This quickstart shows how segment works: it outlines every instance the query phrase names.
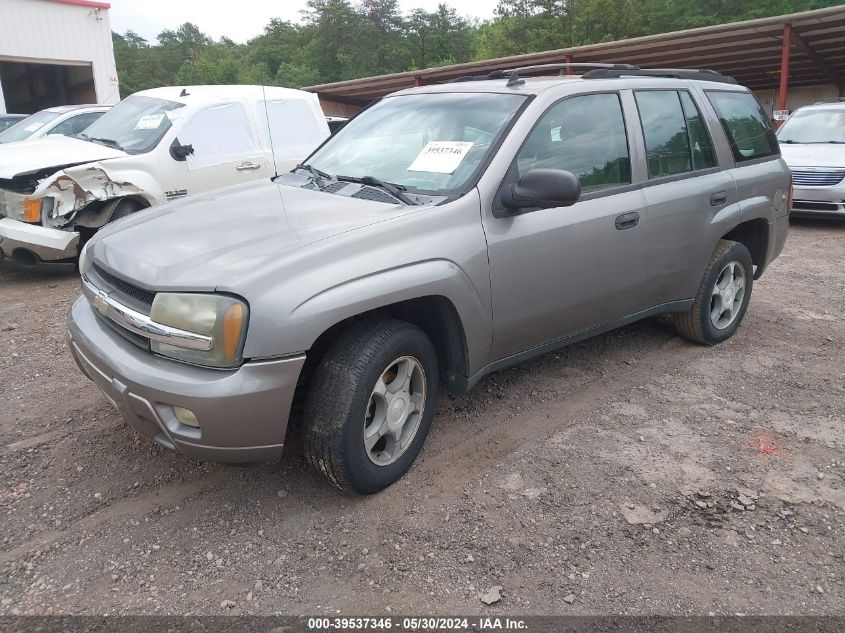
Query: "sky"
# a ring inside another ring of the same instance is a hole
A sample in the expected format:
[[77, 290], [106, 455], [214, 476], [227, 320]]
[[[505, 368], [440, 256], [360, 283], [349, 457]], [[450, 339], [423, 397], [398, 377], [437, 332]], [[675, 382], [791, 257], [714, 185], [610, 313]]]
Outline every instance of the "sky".
[[[157, 33], [165, 29], [175, 29], [184, 22], [193, 22], [204, 32], [215, 39], [226, 36], [235, 41], [241, 43], [260, 34], [271, 18], [276, 17], [286, 20], [299, 21], [300, 11], [306, 7], [306, 0], [109, 0], [112, 6], [109, 12], [112, 30], [121, 33], [132, 30], [154, 44]], [[474, 18], [487, 19], [492, 17], [498, 0], [447, 0], [447, 4], [455, 8], [459, 14]], [[442, 0], [400, 0], [401, 9], [406, 12], [416, 8], [434, 10]]]

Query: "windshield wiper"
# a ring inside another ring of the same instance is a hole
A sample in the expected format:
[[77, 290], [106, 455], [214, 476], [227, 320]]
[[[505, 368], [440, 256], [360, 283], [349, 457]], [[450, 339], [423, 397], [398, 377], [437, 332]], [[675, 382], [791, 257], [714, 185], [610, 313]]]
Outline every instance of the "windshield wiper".
[[296, 165], [292, 171], [303, 170], [308, 172], [311, 174], [312, 178], [318, 187], [322, 187], [321, 180], [331, 180], [331, 175], [316, 168], [311, 165], [301, 163]]
[[407, 205], [415, 205], [416, 203], [409, 198], [403, 193], [407, 188], [402, 185], [386, 182], [372, 176], [355, 177], [339, 175], [335, 178], [339, 181], [359, 183], [368, 186], [380, 188], [386, 191], [403, 203]]
[[77, 135], [73, 135], [85, 140], [98, 143], [104, 145], [108, 146], [121, 151], [125, 151], [123, 147], [116, 141], [112, 139], [95, 137], [91, 137], [83, 133]]

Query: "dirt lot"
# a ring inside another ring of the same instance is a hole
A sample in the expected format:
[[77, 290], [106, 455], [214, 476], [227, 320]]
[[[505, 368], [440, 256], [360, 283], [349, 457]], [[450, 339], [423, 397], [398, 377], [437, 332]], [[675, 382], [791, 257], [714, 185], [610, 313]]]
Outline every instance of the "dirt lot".
[[[676, 338], [666, 320], [652, 319], [488, 377], [467, 396], [443, 398], [427, 445], [411, 474], [382, 494], [364, 499], [336, 492], [304, 466], [299, 436], [290, 434], [282, 462], [244, 469], [188, 460], [135, 435], [79, 373], [65, 347], [63, 320], [79, 289], [74, 276], [23, 273], [0, 264], [0, 599], [0, 614], [101, 613], [341, 613], [361, 615], [447, 613], [683, 614], [845, 613], [845, 224], [806, 223], [794, 226], [785, 253], [755, 287], [750, 310], [736, 338], [714, 349], [695, 346]], [[478, 595], [501, 585], [501, 601], [486, 607]]]

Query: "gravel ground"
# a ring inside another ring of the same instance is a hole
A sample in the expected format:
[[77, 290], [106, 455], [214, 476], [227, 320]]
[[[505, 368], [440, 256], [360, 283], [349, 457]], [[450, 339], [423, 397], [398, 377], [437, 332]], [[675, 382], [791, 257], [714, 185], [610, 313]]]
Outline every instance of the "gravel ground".
[[427, 446], [410, 474], [385, 492], [365, 499], [339, 493], [306, 468], [296, 430], [290, 434], [282, 461], [244, 469], [188, 460], [134, 434], [78, 371], [64, 345], [64, 318], [79, 289], [74, 276], [24, 272], [0, 264], [0, 614], [431, 614], [845, 614], [845, 224], [803, 222], [794, 226], [785, 252], [756, 285], [746, 322], [731, 341], [711, 349], [677, 339], [666, 319], [651, 319], [489, 376], [467, 395], [443, 398]]

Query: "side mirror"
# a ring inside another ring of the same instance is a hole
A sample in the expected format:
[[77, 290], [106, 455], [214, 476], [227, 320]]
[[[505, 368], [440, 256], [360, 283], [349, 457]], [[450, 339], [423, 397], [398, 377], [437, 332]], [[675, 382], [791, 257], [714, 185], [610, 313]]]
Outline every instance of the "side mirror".
[[174, 140], [170, 147], [170, 153], [173, 159], [177, 161], [185, 161], [187, 156], [193, 155], [194, 149], [192, 145], [183, 145], [179, 143], [178, 139], [174, 139]]
[[503, 187], [500, 195], [502, 204], [506, 209], [517, 210], [535, 208], [546, 208], [570, 206], [579, 200], [581, 192], [580, 182], [577, 176], [571, 172], [559, 169], [537, 168], [528, 171], [516, 184], [508, 184]]

